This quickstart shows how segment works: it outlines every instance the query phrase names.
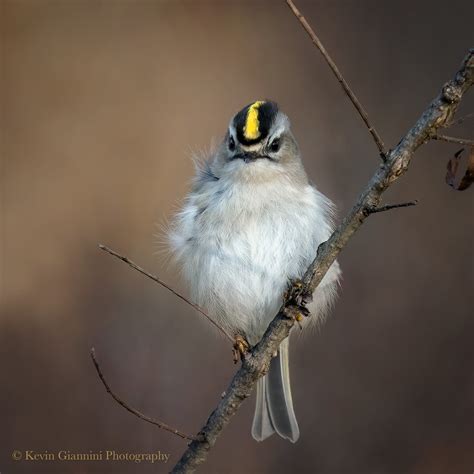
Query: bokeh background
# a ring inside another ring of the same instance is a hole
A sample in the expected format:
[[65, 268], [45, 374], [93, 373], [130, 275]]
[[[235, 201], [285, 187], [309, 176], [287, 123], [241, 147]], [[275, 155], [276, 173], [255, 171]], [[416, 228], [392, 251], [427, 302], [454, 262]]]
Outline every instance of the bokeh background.
[[[163, 248], [162, 228], [186, 193], [193, 171], [190, 155], [222, 137], [231, 116], [244, 105], [260, 97], [277, 100], [290, 117], [312, 181], [337, 203], [340, 217], [348, 211], [379, 162], [375, 145], [334, 78], [283, 1], [93, 1], [1, 0], [1, 172], [0, 467], [1, 473], [118, 473], [167, 472], [185, 448], [184, 441], [135, 418], [113, 402], [100, 383], [88, 355], [93, 345], [112, 388], [136, 408], [191, 433], [199, 430], [234, 372], [229, 345], [181, 300], [98, 249], [97, 243], [107, 243], [186, 293]], [[295, 446], [275, 437], [259, 445], [249, 436], [254, 403], [248, 400], [226, 430], [201, 471], [211, 473], [471, 473], [474, 469], [474, 320], [472, 308], [473, 272], [472, 244], [474, 235], [472, 190], [455, 192], [444, 183], [446, 164], [458, 147], [435, 142], [418, 151], [409, 171], [385, 196], [388, 203], [419, 199], [419, 206], [371, 217], [340, 257], [345, 276], [340, 299], [326, 327], [291, 344], [293, 395], [302, 435]], [[474, 2], [466, 1], [299, 1], [298, 5], [316, 29], [390, 147], [396, 143], [458, 67], [468, 48], [474, 46]], [[106, 450], [141, 453], [160, 450], [170, 455], [170, 464], [13, 462], [10, 455], [13, 450], [84, 452]], [[468, 121], [451, 134], [472, 137], [474, 126]], [[474, 111], [473, 91], [461, 108], [460, 115]]]

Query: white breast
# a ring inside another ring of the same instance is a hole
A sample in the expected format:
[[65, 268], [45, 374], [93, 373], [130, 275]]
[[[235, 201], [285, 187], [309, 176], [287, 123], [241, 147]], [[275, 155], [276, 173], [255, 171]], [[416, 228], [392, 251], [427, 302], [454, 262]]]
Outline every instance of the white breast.
[[231, 331], [244, 333], [252, 344], [259, 339], [281, 304], [281, 297], [290, 279], [301, 276], [315, 255], [317, 246], [330, 235], [330, 202], [312, 186], [308, 185], [296, 187], [284, 179], [261, 183], [257, 186], [244, 182], [235, 183], [221, 179], [216, 181], [211, 181], [189, 195], [182, 210], [177, 216], [170, 239], [176, 257], [190, 286], [192, 298]]

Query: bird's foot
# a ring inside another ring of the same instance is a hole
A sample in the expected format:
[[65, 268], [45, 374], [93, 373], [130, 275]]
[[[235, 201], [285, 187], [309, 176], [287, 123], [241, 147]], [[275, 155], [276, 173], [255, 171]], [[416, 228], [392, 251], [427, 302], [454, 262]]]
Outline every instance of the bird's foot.
[[250, 345], [244, 336], [237, 334], [235, 337], [233, 349], [233, 356], [234, 364], [236, 364], [240, 358], [241, 361], [242, 360], [250, 349]]
[[312, 295], [307, 293], [307, 289], [304, 282], [300, 279], [290, 280], [287, 290], [284, 294], [284, 301], [287, 305], [291, 305], [304, 306], [308, 303], [312, 301]]
[[295, 301], [301, 293], [301, 292], [303, 288], [303, 283], [300, 279], [296, 279], [289, 282], [288, 287], [285, 293], [284, 294], [284, 298], [285, 302]]
[[284, 295], [285, 307], [285, 311], [288, 317], [295, 320], [295, 321], [302, 330], [302, 326], [301, 322], [310, 314], [308, 309], [306, 308], [307, 300], [304, 294], [305, 289], [304, 284], [301, 280], [298, 279], [291, 281], [287, 290]]

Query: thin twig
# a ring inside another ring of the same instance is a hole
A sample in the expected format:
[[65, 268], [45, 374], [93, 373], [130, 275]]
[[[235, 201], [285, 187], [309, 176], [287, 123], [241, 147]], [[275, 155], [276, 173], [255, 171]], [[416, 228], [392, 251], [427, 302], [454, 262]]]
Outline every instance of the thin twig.
[[94, 365], [99, 376], [103, 384], [107, 391], [112, 397], [116, 402], [128, 411], [136, 416], [141, 419], [158, 427], [174, 434], [184, 439], [193, 440], [198, 440], [195, 436], [185, 434], [163, 422], [153, 419], [143, 414], [137, 410], [131, 407], [125, 402], [118, 397], [112, 390], [106, 381], [96, 357], [94, 348], [91, 348], [90, 354]]
[[368, 208], [366, 210], [367, 215], [368, 215], [376, 213], [388, 211], [393, 209], [414, 206], [418, 204], [418, 200], [413, 200], [415, 201], [411, 201], [403, 203], [394, 204]]
[[474, 146], [474, 140], [458, 138], [435, 133], [430, 136], [431, 139], [448, 142], [449, 143], [453, 143], [465, 146]]
[[268, 327], [260, 342], [245, 355], [241, 366], [224, 395], [200, 432], [204, 440], [192, 441], [171, 473], [193, 473], [197, 467], [206, 461], [209, 452], [215, 444], [222, 431], [247, 397], [249, 397], [256, 382], [268, 369], [272, 356], [278, 349], [281, 343], [289, 334], [294, 325], [299, 308], [293, 305], [303, 302], [305, 296], [312, 294], [332, 264], [354, 234], [368, 217], [365, 213], [366, 207], [376, 207], [380, 202], [383, 192], [405, 173], [417, 149], [425, 143], [427, 138], [440, 127], [444, 126], [448, 117], [454, 114], [463, 96], [474, 83], [474, 48], [465, 58], [461, 68], [452, 80], [447, 83], [440, 94], [435, 98], [413, 126], [389, 155], [384, 165], [379, 167], [349, 213], [325, 243], [319, 246], [316, 257], [305, 274], [302, 287], [292, 293], [298, 296], [299, 301], [287, 300]]
[[125, 256], [119, 254], [113, 250], [102, 244], [99, 244], [99, 248], [107, 252], [113, 256], [126, 263], [131, 267], [154, 281], [162, 286], [171, 292], [176, 296], [187, 303], [205, 317], [218, 329], [234, 344], [235, 340], [226, 330], [215, 321], [201, 308], [196, 304], [191, 301], [182, 295], [172, 288], [158, 277], [148, 272], [141, 267], [136, 264]]
[[318, 48], [321, 53], [348, 97], [351, 101], [367, 127], [369, 132], [372, 136], [379, 151], [381, 158], [385, 161], [386, 157], [386, 153], [384, 144], [380, 136], [370, 121], [367, 113], [352, 90], [335, 63], [314, 31], [307, 21], [294, 4], [292, 0], [286, 0], [286, 2], [311, 39], [314, 45]]

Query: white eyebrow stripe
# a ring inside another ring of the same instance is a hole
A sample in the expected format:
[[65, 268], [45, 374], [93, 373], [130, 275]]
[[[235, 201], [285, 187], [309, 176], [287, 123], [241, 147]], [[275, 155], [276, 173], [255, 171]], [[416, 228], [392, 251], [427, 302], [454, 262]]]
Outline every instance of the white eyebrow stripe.
[[229, 130], [228, 128], [229, 133], [234, 139], [235, 141], [236, 137], [236, 131], [235, 126], [231, 123], [229, 125]]
[[284, 125], [280, 125], [269, 137], [267, 140], [267, 143], [269, 143], [275, 138], [279, 137], [283, 133], [285, 129]]
[[269, 131], [269, 138], [267, 139], [267, 143], [271, 143], [269, 142], [278, 136], [280, 136], [286, 130], [290, 128], [290, 123], [288, 117], [280, 111], [276, 117], [273, 124], [272, 130]]

